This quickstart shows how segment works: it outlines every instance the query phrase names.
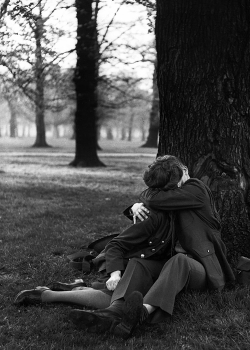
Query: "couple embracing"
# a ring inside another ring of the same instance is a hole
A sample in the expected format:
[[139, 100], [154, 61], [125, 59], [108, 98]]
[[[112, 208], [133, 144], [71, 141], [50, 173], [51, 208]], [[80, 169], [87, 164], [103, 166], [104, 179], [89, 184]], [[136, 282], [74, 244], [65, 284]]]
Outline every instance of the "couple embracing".
[[145, 322], [155, 323], [164, 321], [166, 315], [172, 315], [177, 294], [184, 290], [190, 289], [197, 290], [216, 289], [221, 290], [227, 281], [234, 281], [234, 275], [226, 257], [226, 248], [221, 239], [220, 226], [220, 219], [215, 207], [214, 199], [210, 190], [202, 181], [189, 177], [187, 168], [178, 158], [169, 155], [158, 158], [148, 167], [143, 176], [144, 182], [148, 187], [140, 196], [140, 203], [135, 204], [123, 212], [135, 223], [128, 228], [108, 243], [105, 248], [105, 268], [107, 277], [104, 284], [93, 284], [92, 288], [79, 284], [61, 284], [61, 291], [55, 291], [46, 287], [38, 287], [32, 290], [26, 290], [19, 293], [14, 302], [17, 305], [34, 302], [64, 302], [77, 304], [96, 310], [88, 310], [76, 309], [70, 312], [69, 319], [79, 327], [98, 333], [108, 331], [115, 335], [126, 339], [132, 335], [135, 328]]

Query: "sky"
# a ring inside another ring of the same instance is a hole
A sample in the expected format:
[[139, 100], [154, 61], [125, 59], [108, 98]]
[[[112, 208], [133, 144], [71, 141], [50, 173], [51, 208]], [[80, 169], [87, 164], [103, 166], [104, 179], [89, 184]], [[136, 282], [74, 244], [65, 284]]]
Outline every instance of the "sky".
[[[122, 0], [104, 0], [100, 3], [106, 5], [99, 11], [98, 20], [100, 34], [98, 39], [102, 40], [102, 36], [110, 22], [116, 13], [115, 19], [110, 27], [106, 37], [106, 41], [102, 47], [101, 50], [111, 42], [114, 42], [115, 48], [111, 53], [118, 58], [112, 60], [110, 59], [106, 63], [101, 65], [100, 74], [110, 75], [125, 74], [131, 75], [144, 79], [143, 83], [146, 89], [150, 89], [152, 85], [153, 63], [146, 60], [143, 64], [141, 61], [142, 56], [135, 50], [128, 50], [127, 46], [135, 47], [144, 45], [146, 47], [152, 45], [146, 51], [145, 58], [153, 61], [155, 53], [152, 46], [153, 40], [153, 34], [149, 32], [146, 8], [138, 4], [128, 5], [123, 5], [118, 9]], [[55, 41], [53, 48], [60, 53], [75, 48], [76, 40], [76, 33], [77, 23], [75, 10], [74, 6], [66, 10], [65, 9], [54, 12], [52, 17], [46, 23], [66, 30], [67, 34]], [[76, 54], [72, 52], [65, 60], [61, 62], [61, 67], [75, 67], [76, 61]], [[46, 4], [46, 11], [49, 13], [60, 0], [42, 0], [42, 4]], [[16, 31], [15, 42], [18, 42], [22, 40], [19, 34], [21, 29], [16, 22], [10, 24], [10, 30]], [[66, 5], [73, 4], [74, 0], [62, 0]], [[22, 0], [24, 4], [30, 4], [32, 0]]]

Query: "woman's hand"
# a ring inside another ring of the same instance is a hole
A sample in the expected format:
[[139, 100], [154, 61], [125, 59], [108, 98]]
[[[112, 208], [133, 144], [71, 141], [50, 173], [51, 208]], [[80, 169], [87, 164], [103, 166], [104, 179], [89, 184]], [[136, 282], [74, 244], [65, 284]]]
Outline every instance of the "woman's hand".
[[131, 208], [131, 209], [133, 213], [133, 217], [136, 218], [134, 219], [139, 218], [140, 221], [143, 221], [148, 218], [148, 216], [147, 214], [151, 213], [150, 212], [144, 205], [143, 203], [135, 203]]
[[106, 285], [107, 289], [111, 291], [114, 291], [118, 284], [121, 278], [121, 271], [117, 270], [118, 271], [115, 271], [110, 274], [110, 278], [107, 280]]

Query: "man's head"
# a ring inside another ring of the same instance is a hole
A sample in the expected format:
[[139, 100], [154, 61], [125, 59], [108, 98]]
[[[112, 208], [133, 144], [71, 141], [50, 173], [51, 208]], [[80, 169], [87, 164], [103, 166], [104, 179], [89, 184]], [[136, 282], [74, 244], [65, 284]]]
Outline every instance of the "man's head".
[[169, 155], [164, 155], [166, 156], [159, 157], [152, 163], [144, 173], [143, 178], [144, 182], [148, 187], [155, 188], [172, 189], [178, 187], [186, 181], [189, 177], [187, 168], [177, 157]]

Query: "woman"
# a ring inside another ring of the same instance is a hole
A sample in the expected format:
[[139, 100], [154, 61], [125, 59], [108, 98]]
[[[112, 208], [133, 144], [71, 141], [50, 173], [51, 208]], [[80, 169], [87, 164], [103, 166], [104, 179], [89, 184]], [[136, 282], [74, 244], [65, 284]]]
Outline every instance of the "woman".
[[[134, 215], [144, 219], [144, 205], [154, 211], [162, 211], [174, 218], [176, 226], [175, 230], [178, 241], [176, 254], [166, 261], [157, 279], [156, 278], [158, 272], [154, 269], [155, 261], [148, 261], [141, 259], [131, 259], [121, 279], [117, 285], [112, 296], [111, 306], [107, 309], [92, 312], [77, 310], [71, 311], [71, 319], [78, 325], [91, 328], [99, 331], [109, 317], [109, 323], [112, 324], [111, 331], [115, 334], [125, 339], [130, 336], [136, 325], [145, 321], [158, 322], [162, 321], [167, 314], [172, 314], [176, 296], [183, 288], [202, 290], [206, 288], [221, 290], [227, 281], [234, 281], [234, 275], [226, 258], [226, 249], [221, 239], [220, 228], [220, 221], [211, 192], [203, 182], [189, 177], [188, 170], [175, 156], [167, 156], [156, 158], [156, 160], [144, 174], [144, 181], [149, 188], [142, 193], [140, 197], [142, 203], [136, 203], [132, 208]], [[123, 248], [120, 242], [111, 241], [106, 248], [106, 256], [111, 249], [118, 251]], [[112, 316], [112, 306], [117, 304], [118, 305]], [[105, 310], [111, 310], [111, 312], [105, 314]], [[113, 317], [114, 323], [110, 321]]]

